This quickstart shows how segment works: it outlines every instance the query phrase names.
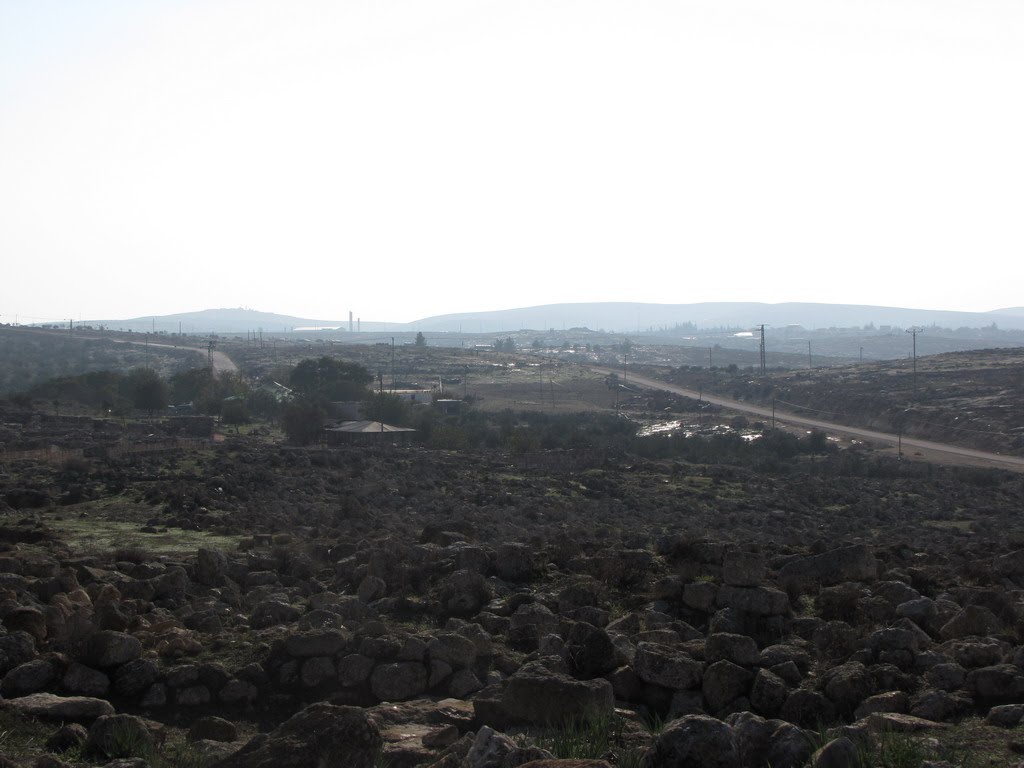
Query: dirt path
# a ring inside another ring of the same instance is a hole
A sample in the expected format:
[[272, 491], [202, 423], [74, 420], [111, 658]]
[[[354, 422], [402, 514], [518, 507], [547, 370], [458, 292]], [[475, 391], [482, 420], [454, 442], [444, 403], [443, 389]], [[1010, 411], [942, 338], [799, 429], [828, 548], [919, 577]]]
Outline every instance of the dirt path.
[[[902, 441], [903, 454], [917, 460], [923, 460], [939, 463], [998, 468], [1024, 472], [1024, 458], [999, 454], [938, 442], [903, 436], [861, 428], [848, 426], [806, 417], [776, 409], [774, 415], [776, 422], [825, 431], [834, 434], [880, 444], [894, 453]], [[753, 415], [770, 420], [773, 414], [771, 408], [742, 402], [728, 398], [673, 385], [643, 376], [627, 372], [622, 382], [628, 385], [631, 381], [647, 388], [663, 390], [694, 399], [700, 398], [707, 402], [732, 410]], [[622, 377], [622, 371], [598, 367], [588, 367], [592, 372], [604, 375], [614, 373]]]

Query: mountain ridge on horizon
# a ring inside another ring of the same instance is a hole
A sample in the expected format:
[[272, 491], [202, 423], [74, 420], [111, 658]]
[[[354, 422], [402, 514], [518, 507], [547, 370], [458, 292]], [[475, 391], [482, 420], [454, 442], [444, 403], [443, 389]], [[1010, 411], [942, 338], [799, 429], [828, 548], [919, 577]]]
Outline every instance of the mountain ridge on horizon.
[[[414, 331], [488, 333], [525, 329], [542, 330], [581, 327], [620, 333], [641, 332], [691, 323], [699, 328], [750, 327], [763, 323], [776, 326], [797, 325], [808, 328], [851, 327], [869, 325], [963, 327], [981, 328], [993, 325], [1009, 329], [1024, 329], [1024, 307], [1013, 307], [983, 312], [919, 309], [873, 305], [802, 302], [705, 302], [682, 304], [635, 302], [579, 302], [540, 305], [507, 309], [441, 314], [409, 322], [361, 321], [361, 330], [365, 332], [410, 332]], [[148, 316], [119, 320], [91, 320], [82, 323], [138, 331], [155, 330], [170, 332], [206, 333], [210, 332], [237, 333], [260, 329], [267, 333], [330, 328], [347, 332], [348, 321], [306, 318], [242, 308], [218, 308], [166, 315]]]

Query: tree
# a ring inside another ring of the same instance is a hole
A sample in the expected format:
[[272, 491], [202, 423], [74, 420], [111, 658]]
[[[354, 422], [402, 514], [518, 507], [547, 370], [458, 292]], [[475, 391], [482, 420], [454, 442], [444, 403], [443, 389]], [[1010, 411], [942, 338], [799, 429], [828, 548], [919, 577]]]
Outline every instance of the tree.
[[244, 400], [239, 398], [232, 398], [224, 401], [221, 408], [221, 418], [225, 424], [238, 425], [247, 423], [251, 420]]
[[282, 417], [282, 425], [289, 442], [298, 445], [307, 445], [312, 442], [318, 437], [327, 413], [318, 403], [306, 398], [302, 398], [294, 401], [286, 408]]
[[415, 347], [426, 347], [426, 340], [422, 332], [417, 332], [415, 339]]
[[507, 337], [504, 339], [497, 339], [494, 346], [497, 351], [500, 351], [512, 353], [516, 351], [516, 343], [512, 337]]
[[392, 393], [382, 392], [384, 393], [371, 393], [364, 403], [363, 411], [364, 417], [374, 421], [379, 421], [399, 426], [406, 426], [410, 418], [410, 405], [399, 396]]
[[317, 359], [306, 359], [297, 364], [290, 374], [289, 381], [292, 388], [307, 396], [330, 400], [361, 400], [365, 395], [367, 386], [374, 379], [365, 367], [356, 363], [349, 363], [326, 356]]
[[126, 383], [131, 401], [134, 407], [140, 410], [147, 410], [151, 418], [155, 410], [164, 408], [168, 403], [168, 389], [166, 383], [153, 370], [144, 368], [136, 368], [129, 373]]

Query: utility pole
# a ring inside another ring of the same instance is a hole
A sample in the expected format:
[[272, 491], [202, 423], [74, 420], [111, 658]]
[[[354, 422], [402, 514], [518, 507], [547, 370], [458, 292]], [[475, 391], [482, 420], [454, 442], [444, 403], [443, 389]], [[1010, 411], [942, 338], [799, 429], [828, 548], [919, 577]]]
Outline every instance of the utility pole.
[[764, 377], [766, 370], [765, 336], [765, 324], [760, 324], [759, 326], [760, 334], [760, 374]]
[[812, 341], [808, 340], [808, 366], [809, 370], [813, 368], [812, 362], [811, 347], [811, 342]]
[[859, 359], [861, 363], [863, 360], [863, 347], [862, 345], [859, 349]]
[[773, 398], [772, 403], [772, 430], [775, 430], [775, 418], [776, 400], [777, 399]]
[[713, 347], [709, 347], [708, 351], [709, 353], [709, 372], [713, 365], [713, 361], [712, 357], [713, 353]]
[[391, 336], [391, 392], [393, 393], [396, 387], [395, 370], [395, 338]]
[[913, 362], [912, 366], [913, 376], [913, 388], [916, 394], [917, 387], [916, 372], [916, 337], [919, 333], [923, 332], [923, 328], [915, 326], [907, 330], [904, 332], [912, 334], [913, 344], [912, 348], [913, 350], [912, 354]]

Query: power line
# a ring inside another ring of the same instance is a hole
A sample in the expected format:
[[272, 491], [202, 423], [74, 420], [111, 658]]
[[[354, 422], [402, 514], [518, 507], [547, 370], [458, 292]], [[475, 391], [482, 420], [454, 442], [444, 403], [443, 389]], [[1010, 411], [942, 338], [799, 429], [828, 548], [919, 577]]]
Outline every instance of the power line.
[[913, 351], [912, 355], [913, 359], [913, 387], [916, 395], [917, 384], [917, 380], [916, 376], [917, 372], [916, 365], [916, 335], [924, 331], [922, 327], [915, 326], [905, 330], [907, 331], [904, 332], [912, 334], [913, 342]]
[[759, 324], [760, 334], [760, 374], [763, 376], [766, 372], [766, 361], [765, 338], [765, 324]]

